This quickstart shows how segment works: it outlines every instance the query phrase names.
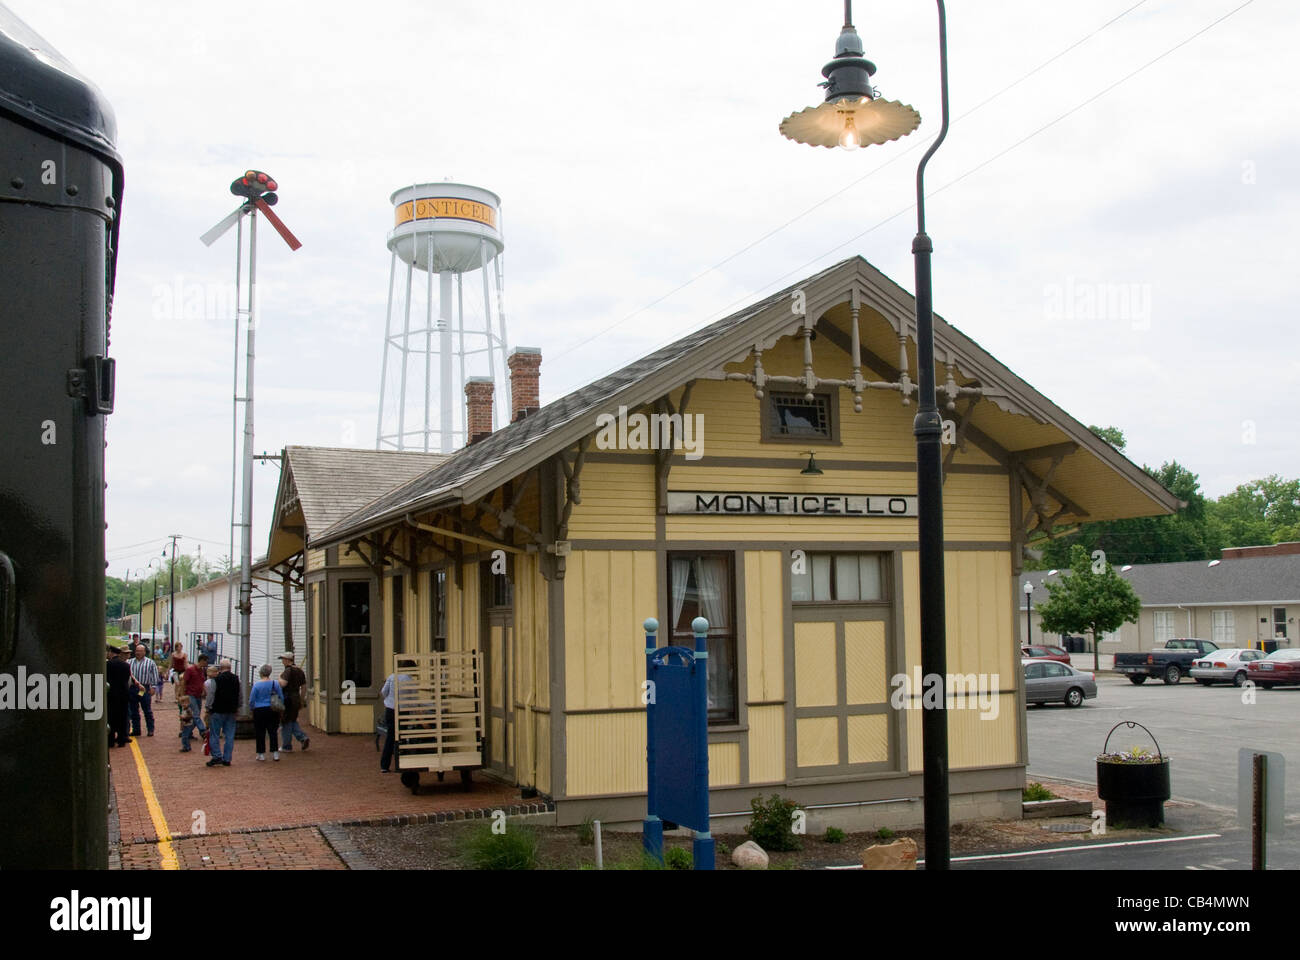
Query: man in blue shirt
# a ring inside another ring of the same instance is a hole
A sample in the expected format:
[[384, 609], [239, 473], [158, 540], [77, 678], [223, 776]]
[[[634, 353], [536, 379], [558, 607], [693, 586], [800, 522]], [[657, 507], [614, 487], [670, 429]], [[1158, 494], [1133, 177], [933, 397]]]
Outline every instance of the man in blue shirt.
[[395, 749], [395, 710], [397, 695], [396, 684], [413, 684], [412, 678], [404, 674], [397, 677], [395, 684], [395, 674], [390, 674], [386, 679], [381, 690], [385, 711], [385, 724], [387, 728], [387, 733], [381, 759], [381, 773], [388, 773]]

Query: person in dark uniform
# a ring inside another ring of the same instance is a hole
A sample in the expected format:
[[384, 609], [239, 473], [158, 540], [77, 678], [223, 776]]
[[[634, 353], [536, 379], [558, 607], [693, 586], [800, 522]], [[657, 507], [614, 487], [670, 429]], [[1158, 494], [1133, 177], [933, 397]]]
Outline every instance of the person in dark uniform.
[[125, 747], [130, 741], [128, 734], [128, 700], [131, 675], [125, 656], [125, 650], [109, 645], [108, 649], [109, 655], [106, 665], [107, 707], [110, 735], [109, 746]]

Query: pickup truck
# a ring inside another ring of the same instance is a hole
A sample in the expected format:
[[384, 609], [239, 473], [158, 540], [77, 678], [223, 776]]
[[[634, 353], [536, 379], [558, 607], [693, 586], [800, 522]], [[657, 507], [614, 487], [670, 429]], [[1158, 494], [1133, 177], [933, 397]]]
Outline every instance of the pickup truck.
[[1193, 662], [1218, 648], [1216, 643], [1199, 639], [1180, 638], [1168, 640], [1163, 648], [1144, 653], [1116, 653], [1114, 660], [1114, 671], [1126, 675], [1132, 684], [1143, 684], [1148, 677], [1160, 677], [1165, 684], [1177, 684], [1184, 675], [1189, 675]]

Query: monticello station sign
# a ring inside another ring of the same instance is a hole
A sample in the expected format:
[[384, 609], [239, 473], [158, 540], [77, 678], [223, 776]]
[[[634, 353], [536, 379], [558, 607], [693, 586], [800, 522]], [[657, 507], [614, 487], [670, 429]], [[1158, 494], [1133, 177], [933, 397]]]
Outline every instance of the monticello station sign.
[[847, 516], [876, 517], [917, 517], [917, 497], [912, 495], [806, 494], [713, 491], [668, 491], [667, 510], [669, 514], [753, 516], [757, 515], [842, 517]]

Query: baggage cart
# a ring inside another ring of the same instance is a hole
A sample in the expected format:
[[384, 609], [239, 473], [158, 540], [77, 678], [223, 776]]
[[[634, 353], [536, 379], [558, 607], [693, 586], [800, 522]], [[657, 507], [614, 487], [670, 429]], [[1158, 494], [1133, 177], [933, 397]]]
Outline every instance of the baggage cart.
[[394, 655], [395, 733], [397, 765], [403, 785], [418, 793], [420, 772], [435, 772], [440, 782], [448, 770], [459, 770], [464, 788], [470, 788], [473, 770], [483, 764], [484, 713], [482, 695], [481, 654], [476, 650], [467, 651], [400, 654]]

